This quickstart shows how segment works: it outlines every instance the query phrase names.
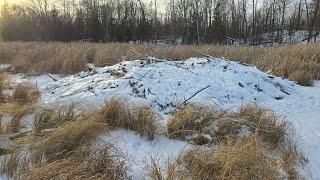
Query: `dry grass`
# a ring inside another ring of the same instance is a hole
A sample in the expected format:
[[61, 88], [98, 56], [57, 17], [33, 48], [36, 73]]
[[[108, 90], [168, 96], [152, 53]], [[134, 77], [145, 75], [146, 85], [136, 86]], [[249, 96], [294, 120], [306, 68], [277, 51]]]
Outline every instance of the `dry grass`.
[[210, 126], [210, 123], [216, 120], [218, 115], [219, 114], [215, 111], [207, 108], [204, 108], [196, 106], [187, 106], [171, 115], [168, 122], [168, 133], [169, 137], [173, 138], [177, 138], [184, 139], [185, 137], [193, 135], [195, 133], [201, 134], [206, 133], [208, 133], [205, 128]]
[[13, 102], [21, 104], [32, 104], [38, 102], [38, 100], [40, 97], [40, 93], [35, 85], [27, 83], [20, 83], [15, 87], [13, 92], [12, 97]]
[[25, 172], [20, 176], [24, 179], [111, 179], [127, 179], [128, 177], [126, 170], [125, 164], [122, 156], [118, 154], [116, 156], [115, 154], [117, 150], [110, 144], [108, 144], [102, 148], [97, 150], [93, 150], [89, 147], [83, 147], [77, 150], [77, 152], [72, 156], [68, 158], [52, 162], [51, 163], [41, 164], [32, 168], [31, 170]]
[[[172, 114], [169, 119], [168, 126], [168, 131], [169, 137], [189, 140], [188, 137], [198, 137], [190, 140], [199, 145], [210, 143], [214, 147], [204, 148], [202, 147], [191, 150], [185, 153], [178, 159], [176, 163], [167, 168], [167, 174], [165, 174], [155, 165], [151, 166], [150, 175], [154, 179], [183, 179], [191, 177], [191, 179], [279, 179], [287, 178], [292, 179], [298, 179], [300, 175], [297, 167], [306, 164], [308, 161], [301, 153], [294, 142], [289, 124], [285, 121], [278, 118], [272, 111], [252, 105], [241, 107], [238, 111], [225, 112], [196, 107], [186, 107]], [[208, 142], [200, 141], [196, 141], [200, 134], [210, 135], [211, 137]]]
[[[53, 178], [64, 179], [123, 179], [127, 176], [124, 164], [124, 159], [115, 149], [111, 144], [99, 150], [95, 150], [91, 148], [93, 143], [97, 141], [98, 137], [108, 130], [108, 125], [102, 122], [98, 122], [98, 113], [86, 114], [74, 114], [73, 105], [68, 108], [64, 109], [47, 109], [40, 111], [36, 117], [35, 126], [35, 135], [30, 142], [25, 142], [21, 147], [17, 146], [18, 149], [14, 149], [14, 152], [10, 152], [1, 163], [1, 172], [15, 179], [49, 179]], [[41, 134], [41, 129], [52, 128], [51, 133]]]
[[[186, 140], [191, 140], [192, 142], [200, 145], [210, 143], [211, 139], [215, 142], [231, 138], [236, 139], [242, 136], [254, 135], [262, 139], [267, 143], [275, 147], [280, 145], [284, 141], [286, 133], [290, 130], [288, 123], [278, 118], [272, 111], [252, 105], [242, 107], [239, 111], [229, 111], [231, 112], [219, 111], [208, 108], [203, 108], [195, 106], [188, 106], [172, 114], [169, 118], [167, 127], [168, 129], [168, 136], [171, 138], [176, 138]], [[242, 135], [244, 130], [248, 131], [248, 134]], [[208, 139], [204, 139], [204, 135], [212, 137]]]
[[3, 95], [3, 91], [6, 86], [9, 85], [10, 82], [8, 74], [5, 72], [0, 72], [0, 103], [2, 103], [6, 102], [7, 98], [8, 99], [4, 93]]
[[312, 86], [313, 84], [313, 77], [311, 73], [303, 70], [298, 70], [300, 71], [296, 71], [290, 74], [289, 79], [290, 79], [297, 82], [301, 85], [306, 86]]
[[28, 157], [27, 153], [17, 152], [12, 152], [14, 153], [4, 156], [2, 161], [1, 162], [1, 170], [0, 168], [1, 173], [5, 174], [10, 177], [14, 176], [17, 172], [22, 172], [28, 169], [30, 163]]
[[58, 108], [50, 109], [46, 108], [39, 110], [36, 114], [36, 116], [34, 122], [34, 134], [37, 135], [41, 135], [42, 130], [56, 128], [63, 125], [63, 124], [76, 120], [76, 116], [74, 112], [74, 108], [76, 108], [72, 105], [67, 108]]
[[266, 179], [277, 179], [279, 167], [275, 159], [269, 158], [264, 152], [265, 147], [261, 141], [254, 139], [249, 139], [247, 140], [238, 140], [237, 142], [229, 141], [218, 145], [215, 150], [210, 150], [206, 151], [200, 150], [192, 150], [188, 152], [182, 157], [181, 161], [186, 170], [186, 175], [195, 179]]
[[[275, 75], [292, 79], [297, 81], [302, 84], [318, 77], [320, 69], [320, 46], [315, 44], [292, 45], [262, 48], [249, 46], [223, 46], [203, 45], [197, 46], [185, 45], [181, 46], [161, 45], [137, 45], [117, 43], [102, 44], [88, 43], [44, 43], [34, 42], [28, 43], [12, 42], [10, 43], [0, 43], [0, 51], [1, 63], [13, 63], [13, 72], [21, 72], [29, 74], [41, 74], [46, 72], [53, 73], [70, 74], [78, 72], [85, 69], [85, 62], [93, 62], [98, 66], [112, 65], [119, 62], [123, 59], [131, 60], [141, 57], [136, 57], [128, 51], [133, 50], [160, 58], [165, 58], [173, 60], [181, 60], [196, 56], [192, 51], [202, 52], [217, 57], [223, 57], [228, 59], [241, 61], [252, 64], [265, 71], [272, 69]], [[301, 71], [309, 73], [297, 75]]]
[[216, 179], [241, 179], [245, 180], [250, 179], [299, 179], [300, 175], [297, 170], [297, 165], [303, 165], [297, 161], [300, 156], [294, 152], [294, 147], [287, 149], [286, 154], [291, 157], [291, 161], [287, 161], [281, 153], [276, 153], [266, 144], [258, 138], [246, 138], [248, 139], [230, 140], [226, 140], [217, 144], [214, 148], [194, 148], [180, 155], [176, 161], [166, 168], [166, 172], [164, 173], [160, 166], [153, 162], [152, 162], [149, 173], [151, 179], [159, 180], [164, 179], [170, 180], [177, 179], [201, 179], [205, 180]]
[[43, 141], [43, 142], [36, 145], [32, 153], [32, 161], [38, 163], [45, 161], [49, 162], [53, 162], [57, 160], [64, 159], [71, 155], [77, 148], [87, 145], [91, 144], [101, 133], [105, 131], [107, 127], [106, 124], [98, 123], [92, 120], [83, 119], [79, 119], [64, 126], [58, 128]]
[[284, 120], [279, 119], [273, 111], [264, 108], [260, 108], [254, 105], [249, 105], [242, 107], [239, 111], [234, 113], [229, 116], [232, 117], [243, 125], [244, 125], [248, 126], [251, 131], [255, 133], [255, 135], [259, 137], [265, 142], [274, 147], [277, 147], [282, 144], [285, 140], [286, 134], [289, 134], [290, 131], [292, 131], [288, 123]]
[[12, 118], [9, 123], [5, 126], [6, 125], [1, 125], [1, 128], [3, 128], [1, 131], [2, 134], [10, 134], [20, 132], [18, 131], [22, 128], [20, 123], [21, 119], [34, 110], [34, 108], [33, 106], [17, 104], [13, 103], [8, 103], [4, 104], [1, 104], [0, 107], [0, 116], [2, 116], [5, 114], [13, 115], [12, 116]]
[[106, 123], [110, 126], [114, 128], [122, 128], [134, 131], [138, 133], [142, 136], [148, 137], [150, 139], [154, 139], [156, 133], [157, 127], [157, 116], [153, 110], [148, 107], [129, 107], [124, 99], [113, 99], [106, 102], [102, 107], [99, 113], [98, 112], [97, 120], [100, 122]]

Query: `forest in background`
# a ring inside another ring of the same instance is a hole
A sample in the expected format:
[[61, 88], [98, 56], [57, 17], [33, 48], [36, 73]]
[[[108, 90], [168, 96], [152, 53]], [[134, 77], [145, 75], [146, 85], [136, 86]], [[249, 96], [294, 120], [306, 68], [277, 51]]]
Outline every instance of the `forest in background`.
[[226, 44], [232, 42], [255, 45], [263, 43], [265, 34], [273, 35], [267, 40], [281, 44], [284, 34], [290, 35], [298, 31], [308, 32], [307, 41], [316, 41], [316, 37], [320, 31], [320, 23], [319, 12], [320, 0], [170, 0], [164, 7], [160, 0], [153, 0], [149, 3], [138, 0], [81, 0], [75, 1], [59, 0], [52, 3], [48, 0], [27, 0], [23, 3], [11, 5], [4, 0], [1, 10], [1, 33], [4, 41], [58, 41], [67, 42], [74, 41], [107, 42], [129, 42], [138, 43], [147, 42], [152, 43], [163, 42], [173, 44]]

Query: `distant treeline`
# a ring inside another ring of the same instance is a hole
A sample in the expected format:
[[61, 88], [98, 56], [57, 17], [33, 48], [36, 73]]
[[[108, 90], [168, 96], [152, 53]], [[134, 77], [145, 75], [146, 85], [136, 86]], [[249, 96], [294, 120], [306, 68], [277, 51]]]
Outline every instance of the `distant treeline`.
[[167, 42], [188, 44], [195, 43], [216, 43], [223, 44], [231, 41], [249, 44], [258, 44], [262, 42], [264, 34], [272, 32], [274, 36], [272, 40], [281, 43], [283, 32], [291, 33], [301, 30], [309, 31], [309, 38], [320, 32], [319, 8], [320, 0], [170, 0], [165, 7], [159, 5], [162, 0], [154, 0], [149, 3], [139, 0], [83, 0], [73, 1], [63, 0], [53, 3], [48, 0], [28, 0], [18, 5], [10, 5], [4, 2], [1, 8], [1, 21], [2, 27], [1, 31], [3, 39], [7, 41], [74, 41], [115, 42], [154, 42], [158, 40], [163, 40]]

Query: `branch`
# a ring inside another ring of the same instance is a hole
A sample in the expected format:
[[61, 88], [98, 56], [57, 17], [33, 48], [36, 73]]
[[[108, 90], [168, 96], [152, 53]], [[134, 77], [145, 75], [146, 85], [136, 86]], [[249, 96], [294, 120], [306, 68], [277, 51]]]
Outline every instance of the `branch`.
[[59, 80], [52, 75], [53, 74], [48, 73], [48, 75], [53, 81], [57, 81]]
[[209, 88], [210, 87], [212, 86], [210, 85], [207, 86], [198, 91], [194, 94], [179, 105], [174, 111], [178, 110], [179, 109], [190, 100], [196, 96], [196, 95], [205, 90]]

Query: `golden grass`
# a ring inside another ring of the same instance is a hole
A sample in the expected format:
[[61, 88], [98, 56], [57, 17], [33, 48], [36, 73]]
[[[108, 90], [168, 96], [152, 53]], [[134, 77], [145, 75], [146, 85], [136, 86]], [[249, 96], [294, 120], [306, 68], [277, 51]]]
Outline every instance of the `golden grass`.
[[210, 150], [206, 151], [198, 149], [199, 150], [192, 150], [183, 155], [182, 159], [180, 160], [186, 170], [186, 176], [195, 179], [264, 179], [277, 179], [277, 172], [279, 168], [275, 159], [269, 158], [264, 154], [263, 150], [265, 149], [264, 144], [260, 141], [256, 139], [249, 139], [247, 140], [239, 140], [236, 142], [228, 141], [225, 143], [219, 144], [214, 150]]
[[8, 85], [9, 85], [10, 82], [8, 73], [4, 72], [0, 72], [0, 103], [4, 103], [6, 102], [8, 98], [3, 92], [4, 88]]
[[[112, 65], [119, 62], [124, 59], [129, 60], [140, 58], [128, 52], [134, 50], [152, 56], [174, 60], [183, 60], [192, 57], [199, 56], [192, 51], [202, 52], [216, 57], [220, 57], [252, 64], [264, 71], [273, 70], [274, 75], [292, 79], [297, 81], [302, 84], [318, 77], [320, 69], [320, 46], [316, 44], [301, 44], [262, 48], [249, 46], [236, 46], [192, 45], [175, 46], [167, 45], [138, 45], [119, 43], [98, 44], [96, 43], [54, 43], [32, 42], [28, 43], [14, 42], [8, 43], [0, 43], [0, 55], [1, 63], [13, 63], [13, 72], [20, 72], [34, 75], [48, 72], [51, 73], [72, 74], [85, 69], [85, 62], [93, 62], [98, 66]], [[296, 74], [302, 71], [309, 73], [303, 74]]]
[[34, 110], [34, 107], [28, 105], [24, 105], [12, 103], [6, 103], [0, 105], [0, 114], [1, 118], [4, 114], [8, 114], [13, 116], [13, 117], [10, 121], [6, 126], [7, 127], [2, 127], [1, 132], [3, 134], [8, 134], [15, 133], [19, 132], [19, 131], [21, 127], [20, 122], [23, 117], [30, 113]]
[[32, 104], [37, 103], [40, 97], [40, 93], [35, 85], [27, 83], [20, 83], [15, 87], [13, 92], [12, 97], [13, 102], [21, 104]]
[[286, 154], [292, 159], [288, 162], [282, 153], [273, 152], [274, 150], [258, 138], [249, 137], [251, 138], [240, 139], [236, 140], [228, 139], [219, 143], [211, 148], [205, 148], [201, 147], [193, 148], [185, 152], [178, 157], [175, 162], [171, 163], [167, 168], [161, 169], [159, 165], [152, 161], [149, 170], [149, 175], [151, 179], [157, 180], [168, 179], [166, 180], [183, 179], [202, 179], [206, 180], [215, 179], [241, 179], [245, 180], [264, 179], [297, 179], [302, 178], [297, 170], [297, 165], [303, 165], [303, 162], [296, 162], [300, 156], [294, 151], [295, 147], [291, 147], [286, 150]]
[[41, 135], [41, 130], [56, 128], [63, 125], [63, 124], [76, 120], [76, 116], [74, 112], [74, 106], [72, 105], [67, 108], [44, 108], [36, 112], [36, 116], [34, 122], [34, 134], [37, 135]]
[[272, 111], [252, 105], [241, 107], [237, 112], [232, 111], [228, 112], [194, 106], [188, 106], [170, 115], [167, 126], [168, 132], [168, 136], [171, 138], [176, 138], [186, 140], [191, 137], [191, 141], [197, 144], [206, 144], [211, 142], [205, 142], [208, 141], [204, 139], [203, 135], [210, 135], [213, 141], [218, 141], [230, 138], [235, 139], [239, 138], [241, 129], [244, 128], [248, 130], [250, 134], [253, 134], [273, 146], [279, 146], [284, 140], [286, 133], [290, 130], [287, 122], [276, 117], [276, 116]]
[[313, 84], [313, 77], [311, 73], [304, 70], [299, 70], [294, 72], [289, 75], [289, 79], [290, 79], [297, 82], [301, 85], [306, 86], [312, 86]]
[[106, 123], [110, 126], [114, 128], [122, 128], [134, 131], [138, 133], [142, 136], [144, 136], [150, 139], [154, 139], [156, 133], [157, 127], [157, 116], [151, 108], [147, 107], [129, 107], [124, 99], [117, 99], [113, 98], [112, 100], [105, 102], [97, 116], [97, 120], [100, 122]]
[[91, 144], [99, 135], [107, 129], [107, 125], [102, 123], [98, 123], [90, 119], [77, 119], [79, 120], [73, 121], [66, 125], [58, 128], [51, 134], [41, 143], [37, 144], [33, 149], [32, 156], [32, 161], [38, 163], [45, 161], [52, 162], [69, 157], [77, 148], [87, 145]]
[[205, 108], [194, 106], [188, 106], [172, 114], [169, 118], [168, 125], [167, 124], [168, 129], [168, 133], [169, 137], [174, 138], [178, 138], [183, 139], [187, 136], [193, 135], [195, 133], [200, 133], [198, 134], [207, 133], [205, 128], [210, 126], [210, 124], [209, 123], [213, 121], [217, 118], [218, 114], [213, 110]]
[[93, 150], [89, 147], [83, 147], [77, 150], [77, 152], [70, 157], [52, 162], [38, 165], [27, 171], [22, 174], [23, 179], [87, 179], [127, 179], [128, 177], [126, 170], [125, 164], [123, 159], [120, 154], [114, 155], [117, 150], [110, 144], [108, 144], [102, 148], [97, 150]]
[[238, 111], [229, 116], [232, 117], [237, 120], [243, 124], [248, 126], [255, 135], [259, 137], [265, 142], [274, 147], [277, 147], [282, 144], [285, 140], [286, 134], [287, 134], [292, 130], [287, 122], [284, 120], [279, 119], [273, 111], [264, 108], [260, 108], [254, 105], [246, 105], [248, 106], [244, 106]]

